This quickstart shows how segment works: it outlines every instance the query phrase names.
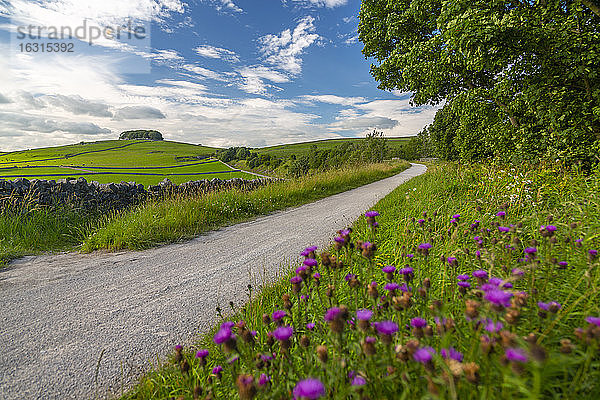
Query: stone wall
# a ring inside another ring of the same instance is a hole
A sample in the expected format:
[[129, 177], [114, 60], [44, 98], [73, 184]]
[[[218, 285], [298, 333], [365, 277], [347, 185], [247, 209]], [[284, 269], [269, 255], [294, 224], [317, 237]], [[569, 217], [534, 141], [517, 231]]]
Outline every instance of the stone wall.
[[274, 180], [264, 178], [249, 180], [237, 178], [226, 180], [217, 179], [192, 181], [177, 185], [166, 179], [156, 185], [149, 186], [147, 191], [143, 185], [132, 182], [101, 184], [97, 182], [87, 182], [86, 178], [81, 177], [77, 179], [45, 180], [29, 180], [20, 178], [13, 181], [0, 179], [0, 207], [22, 208], [24, 204], [28, 210], [37, 205], [48, 206], [67, 205], [73, 207], [86, 209], [117, 210], [133, 205], [145, 200], [180, 194], [191, 195], [235, 188], [245, 190], [251, 190], [266, 185]]

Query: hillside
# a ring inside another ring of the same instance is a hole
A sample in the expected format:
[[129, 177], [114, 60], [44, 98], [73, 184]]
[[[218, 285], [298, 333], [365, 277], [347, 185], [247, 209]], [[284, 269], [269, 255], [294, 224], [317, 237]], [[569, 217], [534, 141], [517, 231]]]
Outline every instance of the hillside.
[[89, 180], [105, 183], [125, 181], [133, 181], [146, 185], [156, 184], [166, 178], [177, 184], [192, 180], [219, 178], [223, 179], [240, 178], [249, 178], [253, 176], [228, 167], [210, 156], [215, 153], [215, 148], [184, 143], [165, 141], [123, 140], [112, 140], [28, 150], [0, 154], [0, 179], [15, 179], [21, 177], [29, 179], [63, 179], [69, 177], [76, 178], [82, 176]]
[[[279, 145], [260, 148], [254, 150], [262, 154], [268, 154], [277, 157], [284, 157], [293, 154], [300, 156], [307, 154], [313, 145], [317, 145], [319, 150], [327, 150], [344, 143], [347, 142], [355, 143], [364, 140], [364, 138], [342, 138], [338, 139], [328, 139], [297, 143]], [[407, 143], [412, 137], [400, 137], [398, 138], [387, 138], [390, 148], [395, 149]]]

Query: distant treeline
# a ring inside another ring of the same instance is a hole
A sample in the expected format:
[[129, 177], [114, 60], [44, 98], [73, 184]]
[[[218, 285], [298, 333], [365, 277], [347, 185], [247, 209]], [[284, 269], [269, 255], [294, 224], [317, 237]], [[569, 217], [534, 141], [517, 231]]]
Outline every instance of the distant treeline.
[[291, 154], [284, 156], [276, 156], [266, 153], [261, 153], [253, 149], [244, 147], [232, 147], [217, 151], [216, 157], [225, 162], [245, 161], [247, 168], [266, 171], [277, 171], [279, 175], [300, 176], [313, 172], [337, 168], [343, 165], [378, 162], [395, 157], [406, 159], [414, 159], [420, 157], [421, 147], [419, 138], [413, 138], [400, 148], [395, 149], [391, 148], [388, 141], [381, 132], [374, 131], [367, 135], [365, 139], [354, 142], [345, 141], [329, 149], [320, 149], [317, 144], [312, 145], [307, 154]]
[[143, 139], [159, 141], [159, 140], [163, 140], [163, 136], [159, 131], [153, 130], [131, 130], [129, 131], [125, 131], [120, 134], [119, 139], [122, 140], [126, 140]]

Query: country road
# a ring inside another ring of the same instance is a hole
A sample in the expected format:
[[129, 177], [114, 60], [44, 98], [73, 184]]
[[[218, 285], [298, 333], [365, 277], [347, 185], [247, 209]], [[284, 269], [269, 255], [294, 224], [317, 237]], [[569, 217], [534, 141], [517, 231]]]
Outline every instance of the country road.
[[[226, 309], [230, 300], [239, 306], [246, 298], [244, 293], [249, 282], [258, 287], [264, 282], [271, 282], [300, 260], [299, 252], [308, 245], [327, 246], [336, 230], [347, 226], [400, 184], [427, 171], [425, 166], [414, 163], [411, 168], [395, 176], [305, 205], [205, 234], [191, 241], [138, 252], [68, 254], [28, 257], [15, 261], [0, 273], [0, 399], [80, 399], [109, 397], [130, 386], [140, 374], [168, 354], [176, 344], [191, 344], [195, 337], [209, 329], [215, 320], [215, 308], [219, 305]], [[96, 382], [95, 372], [102, 353]]]

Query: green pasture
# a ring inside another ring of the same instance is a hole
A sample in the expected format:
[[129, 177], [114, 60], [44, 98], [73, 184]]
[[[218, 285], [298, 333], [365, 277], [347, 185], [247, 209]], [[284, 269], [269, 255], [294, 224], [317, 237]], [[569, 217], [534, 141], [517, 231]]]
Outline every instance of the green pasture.
[[[298, 143], [280, 145], [267, 147], [256, 149], [257, 153], [272, 155], [278, 157], [285, 157], [294, 154], [297, 156], [307, 155], [312, 146], [316, 145], [319, 150], [327, 150], [347, 142], [354, 143], [364, 140], [363, 138], [342, 138], [340, 139], [329, 139]], [[387, 138], [389, 146], [394, 150], [407, 142], [412, 138], [409, 137], [404, 137], [400, 138]]]

